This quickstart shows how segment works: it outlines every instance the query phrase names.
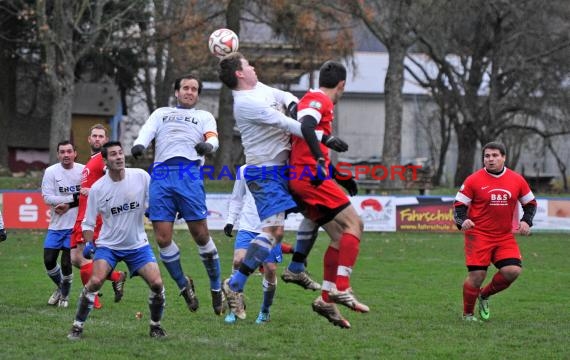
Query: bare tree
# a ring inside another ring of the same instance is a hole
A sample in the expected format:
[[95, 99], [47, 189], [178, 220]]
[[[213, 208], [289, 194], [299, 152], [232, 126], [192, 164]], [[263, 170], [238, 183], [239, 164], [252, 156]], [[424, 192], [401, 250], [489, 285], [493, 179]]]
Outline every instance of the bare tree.
[[447, 2], [446, 7], [438, 7], [440, 18], [429, 27], [415, 29], [423, 50], [428, 54], [438, 70], [436, 74], [422, 73], [426, 80], [423, 84], [431, 88], [434, 94], [445, 94], [441, 108], [452, 122], [457, 136], [459, 155], [455, 180], [456, 187], [473, 171], [478, 144], [501, 138], [504, 133], [519, 130], [540, 134], [544, 139], [559, 134], [567, 134], [570, 127], [566, 118], [560, 115], [568, 112], [568, 103], [560, 100], [568, 98], [567, 80], [570, 67], [568, 52], [570, 45], [569, 39], [568, 8], [562, 0], [545, 3], [534, 0], [515, 1], [509, 0], [494, 2], [476, 0], [469, 2]]

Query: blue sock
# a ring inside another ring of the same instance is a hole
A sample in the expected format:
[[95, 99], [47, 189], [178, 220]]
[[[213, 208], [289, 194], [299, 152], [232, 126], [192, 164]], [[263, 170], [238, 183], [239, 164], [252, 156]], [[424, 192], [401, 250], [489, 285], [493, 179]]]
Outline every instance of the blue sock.
[[199, 251], [200, 257], [205, 267], [210, 280], [210, 288], [213, 290], [217, 290], [221, 289], [221, 269], [219, 257], [217, 249], [214, 243], [210, 237], [209, 242], [203, 246], [199, 246]]
[[176, 282], [178, 286], [181, 290], [187, 285], [187, 281], [184, 273], [181, 266], [180, 259], [180, 253], [178, 247], [173, 240], [170, 245], [166, 247], [159, 250], [161, 259], [163, 263], [170, 275], [172, 279]]
[[264, 279], [262, 284], [263, 288], [263, 301], [261, 307], [261, 312], [268, 313], [273, 302], [274, 296], [275, 296], [276, 288], [275, 284], [273, 284], [269, 283], [266, 279]]
[[291, 261], [287, 268], [294, 273], [299, 273], [305, 271], [305, 264], [306, 258], [310, 252], [313, 246], [317, 236], [318, 228], [309, 230], [309, 229], [304, 230], [300, 228], [297, 233], [296, 237], [296, 241], [294, 253]]
[[242, 291], [249, 276], [267, 257], [270, 253], [272, 244], [267, 235], [262, 233], [256, 236], [250, 243], [242, 263], [238, 272], [231, 276], [229, 283], [230, 287], [233, 291]]

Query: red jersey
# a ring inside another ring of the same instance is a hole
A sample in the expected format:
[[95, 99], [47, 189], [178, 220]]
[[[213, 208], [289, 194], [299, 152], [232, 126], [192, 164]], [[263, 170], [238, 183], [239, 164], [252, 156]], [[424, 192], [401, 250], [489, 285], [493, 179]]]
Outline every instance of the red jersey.
[[[85, 166], [82, 173], [81, 184], [81, 189], [87, 188], [91, 188], [93, 184], [105, 174], [105, 164], [101, 153], [100, 152], [93, 155], [92, 156]], [[77, 220], [82, 221], [85, 215], [86, 208], [87, 204], [87, 197], [82, 195], [79, 198], [78, 213]]]
[[[297, 109], [297, 116], [299, 120], [306, 115], [314, 117], [317, 121], [316, 131], [328, 135], [332, 134], [332, 123], [334, 116], [334, 105], [329, 97], [325, 93], [320, 90], [316, 90], [311, 89], [303, 97], [298, 104]], [[292, 142], [292, 147], [290, 155], [290, 166], [316, 165], [316, 161], [313, 156], [308, 145], [304, 139], [299, 137], [294, 136]], [[328, 166], [330, 162], [328, 148], [322, 144], [319, 144]]]
[[484, 168], [469, 176], [464, 182], [456, 196], [457, 205], [464, 204], [468, 206], [467, 218], [471, 219], [475, 224], [474, 228], [466, 231], [466, 232], [480, 233], [494, 236], [511, 233], [512, 231], [512, 221], [515, 210], [517, 206], [517, 201], [524, 205], [532, 201], [536, 201], [532, 192], [526, 180], [519, 174], [509, 169], [505, 169], [503, 173], [499, 175], [495, 175], [488, 173]]

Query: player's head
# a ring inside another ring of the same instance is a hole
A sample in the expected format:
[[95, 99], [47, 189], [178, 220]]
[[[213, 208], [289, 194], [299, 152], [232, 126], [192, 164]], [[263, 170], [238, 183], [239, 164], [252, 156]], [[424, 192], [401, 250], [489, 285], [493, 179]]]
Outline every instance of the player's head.
[[72, 167], [76, 157], [77, 153], [74, 145], [68, 140], [64, 140], [57, 144], [57, 154], [58, 160], [63, 167], [67, 169]]
[[201, 81], [197, 75], [193, 74], [187, 74], [180, 77], [175, 80], [174, 85], [175, 96], [177, 100], [177, 104], [182, 107], [187, 108], [193, 108], [197, 103], [202, 90], [203, 85]]
[[108, 141], [108, 133], [107, 129], [104, 125], [100, 124], [94, 124], [90, 129], [88, 140], [89, 145], [90, 145], [92, 153], [96, 153], [100, 151], [102, 146]]
[[238, 52], [234, 52], [222, 58], [219, 64], [219, 77], [222, 82], [231, 89], [235, 89], [243, 87], [246, 89], [250, 89], [254, 87], [258, 80], [257, 75], [254, 68], [242, 54]]
[[492, 172], [498, 172], [502, 170], [504, 166], [506, 160], [506, 156], [507, 152], [504, 144], [499, 142], [489, 142], [483, 146], [482, 151], [482, 158], [484, 166], [486, 169]]
[[105, 160], [108, 170], [119, 170], [124, 169], [125, 165], [125, 156], [123, 152], [122, 144], [118, 141], [110, 141], [102, 146], [101, 151], [102, 156]]
[[333, 104], [337, 102], [343, 94], [346, 81], [347, 72], [345, 66], [339, 62], [333, 61], [326, 61], [321, 67], [319, 73], [319, 87], [321, 88], [334, 89]]

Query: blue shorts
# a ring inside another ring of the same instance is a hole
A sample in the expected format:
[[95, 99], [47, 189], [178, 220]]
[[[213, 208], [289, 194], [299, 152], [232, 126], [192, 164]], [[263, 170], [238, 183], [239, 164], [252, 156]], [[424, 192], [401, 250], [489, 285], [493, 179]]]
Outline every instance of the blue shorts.
[[178, 166], [174, 165], [160, 167], [160, 173], [159, 170], [151, 172], [151, 179], [149, 191], [149, 219], [152, 221], [161, 221], [174, 222], [176, 218], [177, 213], [180, 213], [180, 217], [187, 221], [193, 221], [202, 220], [207, 218], [207, 211], [205, 190], [200, 173], [200, 162], [196, 161], [191, 163], [182, 163]]
[[157, 261], [150, 245], [148, 244], [137, 249], [129, 250], [115, 250], [105, 247], [97, 247], [93, 260], [104, 260], [114, 269], [119, 261], [123, 261], [127, 264], [131, 277], [139, 274], [136, 272], [145, 265], [152, 262], [156, 263]]
[[288, 181], [287, 177], [282, 175], [284, 171], [289, 167], [285, 166], [270, 166], [264, 167], [248, 166], [245, 170], [244, 176], [246, 180], [248, 187], [254, 198], [259, 216], [262, 222], [269, 217], [286, 211], [295, 209], [297, 205], [288, 190]]
[[72, 229], [56, 230], [52, 230], [48, 229], [46, 236], [44, 240], [44, 249], [70, 249], [71, 243], [71, 239]]
[[[239, 230], [236, 235], [234, 246], [234, 250], [243, 249], [248, 249], [250, 242], [260, 233], [242, 230]], [[282, 263], [282, 250], [280, 244], [276, 245], [278, 246], [273, 247], [270, 253], [267, 257], [263, 262], [266, 263]]]

